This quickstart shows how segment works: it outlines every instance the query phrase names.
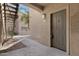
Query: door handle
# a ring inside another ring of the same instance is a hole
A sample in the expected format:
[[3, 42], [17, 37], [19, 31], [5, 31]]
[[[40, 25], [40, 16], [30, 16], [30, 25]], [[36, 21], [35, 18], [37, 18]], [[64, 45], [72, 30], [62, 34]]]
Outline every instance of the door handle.
[[51, 33], [51, 39], [55, 38], [54, 37], [53, 33], [52, 35]]

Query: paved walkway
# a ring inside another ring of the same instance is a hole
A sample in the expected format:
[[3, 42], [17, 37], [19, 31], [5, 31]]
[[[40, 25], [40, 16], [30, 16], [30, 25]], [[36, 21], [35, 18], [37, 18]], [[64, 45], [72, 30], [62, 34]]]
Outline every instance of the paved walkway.
[[13, 47], [6, 51], [2, 53], [0, 53], [1, 56], [66, 56], [68, 55], [64, 52], [60, 50], [53, 48], [48, 47], [41, 44], [31, 39], [29, 39], [25, 37], [24, 37], [20, 39], [24, 39], [24, 40]]

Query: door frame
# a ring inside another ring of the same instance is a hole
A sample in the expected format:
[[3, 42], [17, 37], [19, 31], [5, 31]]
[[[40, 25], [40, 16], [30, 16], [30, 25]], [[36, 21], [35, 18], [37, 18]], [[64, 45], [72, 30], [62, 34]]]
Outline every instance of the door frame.
[[69, 54], [70, 54], [70, 27], [69, 14], [69, 7], [65, 8], [63, 8], [55, 11], [50, 14], [50, 47], [53, 47], [51, 46], [52, 44], [52, 14], [63, 10], [66, 10], [66, 53]]

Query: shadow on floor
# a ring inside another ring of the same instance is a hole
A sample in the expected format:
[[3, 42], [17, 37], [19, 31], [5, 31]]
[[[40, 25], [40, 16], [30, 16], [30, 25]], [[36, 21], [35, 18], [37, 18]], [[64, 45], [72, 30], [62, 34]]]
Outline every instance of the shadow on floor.
[[0, 51], [0, 53], [4, 53], [12, 51], [23, 48], [27, 47], [27, 46], [20, 42], [19, 43], [6, 50]]

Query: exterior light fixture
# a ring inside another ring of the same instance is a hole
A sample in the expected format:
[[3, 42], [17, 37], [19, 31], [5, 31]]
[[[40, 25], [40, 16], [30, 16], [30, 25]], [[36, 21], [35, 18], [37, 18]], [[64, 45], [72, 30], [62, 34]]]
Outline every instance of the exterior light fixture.
[[43, 22], [46, 22], [46, 14], [44, 12], [42, 15]]

